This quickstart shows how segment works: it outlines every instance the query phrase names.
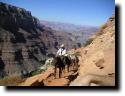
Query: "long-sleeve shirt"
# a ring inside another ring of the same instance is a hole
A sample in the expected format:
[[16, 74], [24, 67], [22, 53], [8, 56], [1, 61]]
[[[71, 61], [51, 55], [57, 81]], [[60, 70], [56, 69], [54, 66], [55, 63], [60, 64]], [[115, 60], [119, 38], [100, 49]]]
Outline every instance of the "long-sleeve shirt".
[[57, 52], [57, 56], [61, 56], [66, 54], [66, 49], [60, 48]]

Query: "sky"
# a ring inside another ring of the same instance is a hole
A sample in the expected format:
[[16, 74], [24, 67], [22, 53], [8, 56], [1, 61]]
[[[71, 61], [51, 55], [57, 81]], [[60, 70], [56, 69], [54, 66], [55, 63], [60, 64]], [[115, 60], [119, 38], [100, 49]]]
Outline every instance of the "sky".
[[70, 23], [78, 25], [85, 25], [96, 26], [100, 26], [104, 24], [108, 19], [110, 17], [115, 13], [115, 0], [0, 0], [2, 2], [4, 2], [13, 5], [23, 8], [24, 8], [29, 11], [31, 11], [32, 15], [40, 19], [40, 20], [53, 21], [59, 22]]

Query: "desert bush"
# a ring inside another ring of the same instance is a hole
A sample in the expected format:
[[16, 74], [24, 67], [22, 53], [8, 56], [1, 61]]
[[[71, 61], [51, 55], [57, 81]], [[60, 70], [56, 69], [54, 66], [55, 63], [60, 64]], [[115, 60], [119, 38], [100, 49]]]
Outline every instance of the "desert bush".
[[41, 73], [39, 71], [35, 71], [31, 73], [31, 76], [34, 76]]
[[101, 29], [104, 29], [108, 26], [105, 24], [101, 26]]
[[23, 79], [19, 76], [8, 76], [10, 77], [5, 77], [1, 79], [0, 80], [0, 86], [16, 86], [24, 81], [26, 79]]
[[84, 45], [84, 47], [85, 47], [90, 44], [92, 43], [93, 39], [89, 39], [89, 41], [88, 39]]
[[46, 70], [47, 69], [40, 69], [42, 70], [39, 69], [31, 73], [31, 76], [34, 76], [40, 74]]
[[78, 56], [81, 56], [80, 52], [76, 52], [72, 55]]
[[[45, 72], [51, 65], [52, 67], [52, 64], [53, 58], [51, 58], [47, 59], [45, 62], [44, 60], [44, 65], [43, 65], [36, 70], [32, 72], [31, 71], [31, 76], [37, 75], [43, 73], [41, 72]], [[43, 63], [42, 62], [42, 64], [43, 64]]]
[[81, 43], [77, 43], [78, 48], [82, 47], [81, 46]]
[[107, 26], [108, 25], [104, 24], [99, 28], [101, 29], [97, 32], [97, 36], [104, 34], [103, 33], [103, 31]]

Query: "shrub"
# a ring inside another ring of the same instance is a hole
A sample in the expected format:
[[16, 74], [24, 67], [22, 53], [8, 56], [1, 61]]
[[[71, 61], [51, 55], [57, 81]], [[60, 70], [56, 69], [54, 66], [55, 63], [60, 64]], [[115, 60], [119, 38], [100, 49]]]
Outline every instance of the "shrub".
[[31, 76], [34, 76], [40, 74], [46, 70], [47, 69], [43, 69], [39, 70], [39, 69], [31, 73]]
[[97, 36], [102, 35], [103, 34], [103, 30], [108, 26], [105, 24], [103, 24], [100, 29], [98, 33], [97, 31]]
[[84, 45], [84, 47], [85, 47], [90, 44], [92, 43], [93, 39], [89, 39], [89, 41], [88, 39]]
[[76, 52], [72, 55], [78, 56], [81, 56], [80, 52]]
[[101, 28], [102, 30], [106, 28], [108, 26], [105, 24], [101, 26]]
[[81, 43], [77, 43], [78, 48], [82, 47], [81, 46]]
[[[102, 35], [104, 33], [104, 29], [109, 26], [106, 25], [108, 24], [103, 24], [105, 25], [102, 25], [99, 31], [98, 33], [97, 31], [97, 36]], [[109, 32], [113, 33], [114, 31], [115, 33], [115, 25], [113, 25], [110, 30]]]

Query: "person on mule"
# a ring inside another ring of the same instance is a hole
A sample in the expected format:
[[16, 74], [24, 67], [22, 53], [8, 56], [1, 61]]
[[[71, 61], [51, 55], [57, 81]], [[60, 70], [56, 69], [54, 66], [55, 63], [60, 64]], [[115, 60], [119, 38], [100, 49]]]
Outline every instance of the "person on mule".
[[66, 64], [66, 60], [65, 60], [67, 56], [67, 51], [64, 44], [62, 44], [57, 52], [56, 57], [62, 58], [61, 59], [63, 62], [65, 66]]
[[[62, 59], [61, 60], [63, 63], [65, 67], [67, 64], [68, 68], [67, 66], [68, 69], [67, 69], [69, 72], [69, 66], [71, 62], [69, 58], [68, 57], [67, 51], [64, 44], [63, 43], [60, 47], [60, 48], [57, 52], [56, 56]], [[65, 69], [64, 67], [63, 69]]]
[[65, 59], [64, 59], [66, 54], [66, 50], [64, 44], [62, 44], [56, 54], [56, 56], [54, 60], [55, 60], [55, 79], [56, 77], [56, 71], [58, 67], [59, 69], [59, 79], [61, 77], [62, 73], [62, 72], [65, 68], [65, 61], [64, 63]]
[[57, 52], [56, 56], [60, 56], [58, 57], [62, 56], [65, 56], [66, 55], [66, 51], [65, 46], [66, 45], [62, 44]]

